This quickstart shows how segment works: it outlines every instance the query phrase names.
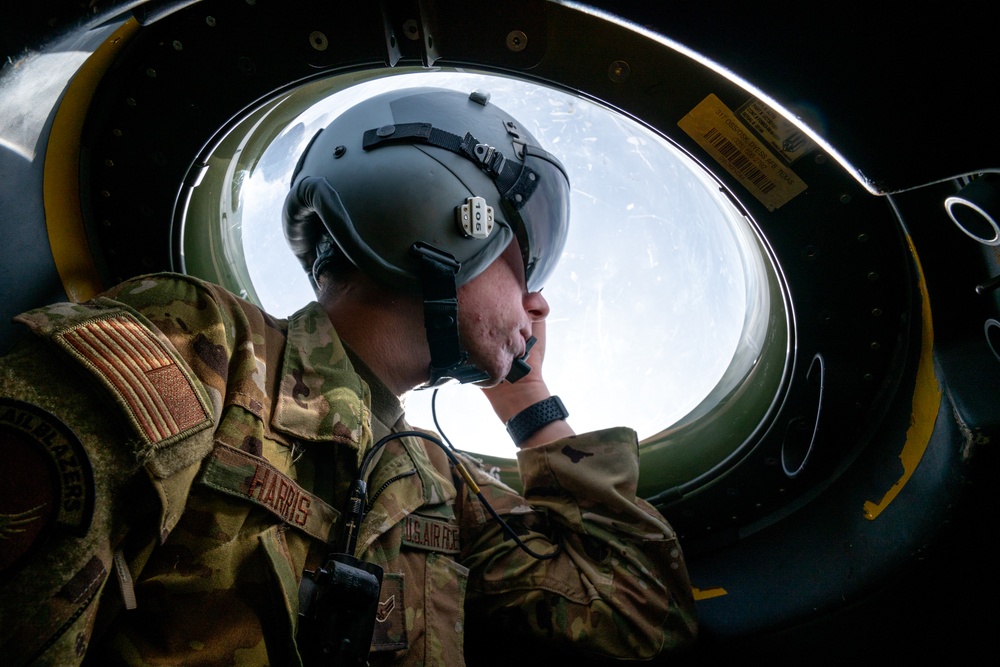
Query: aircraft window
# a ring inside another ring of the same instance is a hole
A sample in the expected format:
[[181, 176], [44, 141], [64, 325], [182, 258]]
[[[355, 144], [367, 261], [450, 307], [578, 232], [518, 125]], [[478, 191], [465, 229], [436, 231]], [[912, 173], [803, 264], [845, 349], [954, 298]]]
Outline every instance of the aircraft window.
[[[253, 128], [230, 142], [231, 155], [220, 214], [222, 231], [208, 257], [198, 255], [201, 245], [185, 237], [187, 272], [231, 275], [239, 290], [277, 316], [286, 316], [314, 298], [306, 276], [283, 240], [279, 213], [296, 160], [312, 136], [346, 106], [380, 91], [411, 85], [433, 85], [467, 91], [481, 89], [491, 92], [492, 101], [525, 123], [544, 148], [557, 155], [567, 168], [572, 186], [570, 238], [559, 266], [543, 291], [551, 306], [545, 374], [570, 411], [570, 422], [579, 431], [622, 425], [633, 426], [641, 439], [657, 435], [686, 417], [690, 420], [711, 411], [705, 397], [720, 397], [747, 374], [758, 359], [773, 300], [767, 262], [750, 226], [704, 171], [672, 145], [637, 122], [577, 96], [509, 78], [463, 72], [416, 72], [378, 77], [370, 73], [325, 84], [325, 93], [301, 93], [316, 99], [292, 115], [295, 100], [276, 102], [243, 125]], [[439, 424], [456, 447], [481, 454], [512, 457], [515, 449], [480, 392], [472, 386], [442, 388], [436, 399]], [[415, 391], [405, 398], [410, 422], [432, 428], [431, 391]], [[199, 203], [198, 187], [187, 212], [188, 228]]]

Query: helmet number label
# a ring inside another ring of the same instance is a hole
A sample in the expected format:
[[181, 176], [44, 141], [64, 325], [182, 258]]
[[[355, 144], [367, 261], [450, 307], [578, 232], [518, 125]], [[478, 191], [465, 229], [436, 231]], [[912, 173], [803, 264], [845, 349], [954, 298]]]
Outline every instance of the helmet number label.
[[466, 202], [456, 208], [456, 214], [457, 220], [465, 236], [477, 239], [486, 239], [493, 229], [494, 221], [494, 209], [486, 203], [485, 199], [481, 197], [469, 197]]

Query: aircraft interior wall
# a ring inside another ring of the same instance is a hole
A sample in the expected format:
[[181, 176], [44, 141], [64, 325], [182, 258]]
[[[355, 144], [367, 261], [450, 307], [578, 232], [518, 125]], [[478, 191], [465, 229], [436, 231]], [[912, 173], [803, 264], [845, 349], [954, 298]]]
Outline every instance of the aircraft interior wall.
[[[467, 1], [346, 3], [312, 0], [46, 1], [2, 11], [0, 83], [0, 350], [9, 349], [23, 333], [9, 320], [18, 313], [56, 300], [84, 300], [123, 278], [179, 267], [184, 208], [228, 133], [258, 110], [293, 99], [296, 88], [331, 75], [403, 68], [466, 68], [515, 76], [582, 95], [648, 125], [700, 164], [748, 220], [767, 265], [772, 300], [783, 305], [768, 320], [766, 356], [697, 417], [643, 444], [643, 493], [663, 511], [682, 536], [697, 594], [704, 641], [686, 660], [697, 665], [738, 659], [778, 664], [921, 659], [934, 650], [973, 664], [989, 646], [998, 587], [992, 564], [992, 520], [998, 508], [996, 439], [1000, 433], [1000, 230], [1000, 142], [991, 126], [988, 77], [997, 61], [990, 32], [1000, 11], [984, 3], [958, 11], [909, 16], [865, 3], [768, 9], [713, 1], [690, 4], [595, 0], [584, 3]], [[742, 124], [773, 113], [771, 141], [763, 124], [749, 133], [774, 169], [768, 190], [691, 127], [707, 128], [714, 114]], [[731, 455], [683, 481], [665, 486], [656, 471], [680, 462], [663, 443], [679, 441], [692, 448], [705, 438], [731, 441]], [[470, 644], [489, 647], [479, 664], [540, 660], [547, 649], [532, 645], [529, 658], [500, 652], [489, 628], [470, 628]], [[403, 38], [405, 21], [438, 37], [434, 42]], [[513, 48], [507, 37], [516, 30], [528, 36], [527, 48]]]

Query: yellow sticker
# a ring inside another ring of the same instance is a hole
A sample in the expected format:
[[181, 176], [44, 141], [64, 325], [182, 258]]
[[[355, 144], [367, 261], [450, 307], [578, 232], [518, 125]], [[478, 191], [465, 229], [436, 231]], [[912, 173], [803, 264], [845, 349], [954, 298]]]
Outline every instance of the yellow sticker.
[[784, 116], [759, 100], [751, 99], [739, 109], [738, 115], [747, 124], [790, 164], [815, 149], [817, 144]]
[[709, 95], [690, 112], [678, 122], [678, 126], [692, 138], [745, 187], [754, 196], [772, 212], [805, 190], [807, 186], [790, 168], [783, 160], [774, 153], [767, 143], [757, 138], [738, 116], [714, 95]]

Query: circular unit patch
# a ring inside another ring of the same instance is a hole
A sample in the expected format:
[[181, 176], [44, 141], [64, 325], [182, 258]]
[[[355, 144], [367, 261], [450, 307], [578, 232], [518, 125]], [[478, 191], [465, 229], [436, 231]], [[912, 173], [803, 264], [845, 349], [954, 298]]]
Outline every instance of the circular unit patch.
[[0, 525], [0, 573], [4, 573], [46, 540], [53, 531], [83, 536], [89, 528], [94, 509], [94, 482], [92, 469], [79, 438], [59, 419], [36, 406], [15, 399], [0, 398]]

